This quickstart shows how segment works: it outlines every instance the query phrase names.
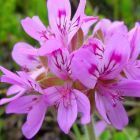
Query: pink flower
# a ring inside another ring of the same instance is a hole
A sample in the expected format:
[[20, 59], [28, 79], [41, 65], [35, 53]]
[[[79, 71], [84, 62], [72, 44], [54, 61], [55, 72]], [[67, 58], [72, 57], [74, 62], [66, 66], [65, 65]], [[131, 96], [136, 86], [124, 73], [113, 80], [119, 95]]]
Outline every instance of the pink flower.
[[[82, 25], [83, 23], [88, 22], [92, 20], [94, 21], [97, 20], [97, 17], [89, 17], [85, 16], [84, 11], [86, 3], [86, 0], [80, 0], [80, 2], [77, 10], [74, 16], [71, 21], [71, 8], [69, 0], [61, 0], [61, 3], [60, 0], [56, 1], [57, 0], [48, 0], [47, 5], [48, 9], [49, 21], [51, 28], [55, 33], [56, 31], [56, 37], [57, 37], [63, 42], [64, 46], [68, 44], [71, 40], [74, 35]], [[55, 2], [55, 6], [54, 4]]]
[[[27, 119], [22, 128], [22, 131], [26, 138], [31, 139], [39, 130], [43, 122], [48, 107], [56, 106], [57, 112], [57, 119], [59, 126], [63, 132], [67, 134], [76, 120], [79, 112], [81, 116], [81, 123], [86, 124], [90, 122], [92, 99], [95, 100], [96, 108], [101, 116], [106, 122], [101, 123], [97, 128], [101, 130], [101, 131], [105, 129], [107, 123], [112, 125], [119, 130], [123, 129], [128, 124], [128, 117], [122, 103], [124, 96], [133, 97], [140, 97], [140, 76], [139, 72], [140, 34], [140, 27], [138, 23], [135, 26], [129, 33], [126, 26], [122, 21], [111, 22], [109, 19], [102, 19], [95, 27], [92, 35], [88, 38], [88, 31], [91, 25], [93, 25], [97, 20], [97, 18], [92, 16], [86, 16], [84, 12], [86, 3], [86, 0], [80, 0], [79, 5], [75, 14], [72, 18], [71, 15], [71, 8], [69, 0], [47, 0], [47, 4], [49, 20], [49, 26], [46, 28], [37, 15], [32, 18], [27, 17], [21, 21], [23, 28], [27, 33], [29, 35], [40, 43], [40, 48], [36, 48], [24, 42], [20, 42], [15, 45], [12, 52], [12, 57], [17, 64], [23, 69], [15, 73], [14, 73], [0, 66], [0, 70], [4, 74], [1, 76], [0, 83], [1, 81], [12, 85], [7, 91], [7, 97], [0, 100], [0, 105], [8, 103], [6, 110], [7, 113], [23, 114], [27, 114]], [[93, 91], [94, 97], [93, 99], [88, 95]]]
[[23, 114], [27, 114], [27, 119], [23, 126], [22, 127], [22, 131], [25, 137], [29, 139], [30, 139], [38, 132], [42, 125], [48, 106], [47, 102], [45, 100], [43, 94], [42, 96], [34, 95], [30, 95], [28, 96], [24, 96], [20, 97], [17, 99], [9, 103], [6, 108], [6, 113]]
[[[79, 4], [78, 8], [72, 20], [71, 19], [71, 8], [69, 0], [58, 1], [54, 0], [48, 0], [47, 3], [49, 19], [50, 27], [46, 28], [42, 23], [39, 18], [40, 17], [35, 16], [32, 18], [26, 17], [28, 18], [23, 19], [21, 22], [24, 29], [30, 36], [40, 42], [40, 44], [43, 44], [48, 40], [56, 38], [61, 41], [64, 46], [67, 46], [68, 42], [69, 44], [71, 40], [74, 35], [82, 25], [83, 24], [88, 22], [95, 21], [97, 20], [97, 17], [89, 17], [85, 16], [84, 12], [86, 1], [87, 0], [81, 0]], [[95, 22], [91, 23], [93, 24]], [[55, 6], [54, 4], [55, 2]]]
[[[65, 85], [61, 86], [53, 86], [45, 89], [46, 97], [47, 101], [48, 101], [49, 105], [55, 105], [58, 107], [58, 111], [57, 120], [60, 127], [65, 133], [68, 133], [70, 130], [77, 117], [78, 112], [82, 113], [82, 116], [81, 123], [86, 124], [84, 123], [89, 123], [90, 119], [90, 103], [88, 98], [81, 91], [74, 89], [73, 88], [73, 82], [71, 78], [71, 64], [73, 56], [74, 55], [70, 54], [66, 47], [62, 49], [58, 49], [47, 55], [46, 55], [48, 59], [48, 65], [52, 73], [65, 82]], [[42, 51], [43, 53], [43, 48]]]
[[22, 71], [18, 72], [15, 74], [1, 66], [0, 69], [0, 70], [5, 74], [1, 76], [1, 82], [8, 83], [8, 84], [12, 84], [12, 86], [8, 89], [7, 94], [8, 96], [13, 95], [15, 96], [8, 98], [4, 98], [0, 100], [0, 105], [10, 102], [18, 98], [28, 92], [36, 92], [42, 94], [43, 94], [43, 92], [41, 88], [38, 83], [34, 80], [26, 73]]
[[47, 100], [50, 105], [56, 105], [57, 108], [58, 106], [58, 111], [57, 120], [60, 127], [66, 134], [69, 133], [70, 129], [75, 121], [77, 117], [78, 112], [81, 113], [81, 123], [84, 124], [89, 123], [90, 121], [90, 103], [88, 98], [82, 92], [72, 88], [70, 83], [69, 83], [62, 86], [56, 86], [45, 89], [46, 97]]
[[[112, 124], [115, 128], [119, 129], [123, 129], [124, 126], [127, 125], [128, 121], [127, 113], [126, 113], [122, 104], [122, 97], [127, 96], [129, 96], [140, 97], [139, 88], [140, 90], [140, 82], [135, 80], [129, 80], [124, 78], [122, 72], [127, 63], [129, 59], [130, 53], [130, 47], [127, 35], [126, 33], [122, 31], [123, 32], [118, 31], [116, 32], [114, 31], [113, 35], [112, 35], [107, 39], [104, 42], [98, 38], [97, 37], [89, 39], [88, 43], [74, 53], [74, 55], [71, 68], [72, 68], [72, 75], [84, 85], [90, 89], [94, 89], [95, 91], [95, 99], [97, 110], [107, 123]], [[80, 71], [76, 70], [80, 69]]]

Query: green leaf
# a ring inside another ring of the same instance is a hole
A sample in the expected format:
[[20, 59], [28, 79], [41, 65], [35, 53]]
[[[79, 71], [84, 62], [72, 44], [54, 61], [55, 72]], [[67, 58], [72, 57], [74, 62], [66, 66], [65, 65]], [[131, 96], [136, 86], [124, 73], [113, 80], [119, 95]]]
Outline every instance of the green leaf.
[[103, 132], [100, 137], [101, 140], [111, 140], [111, 134], [109, 130], [107, 130]]

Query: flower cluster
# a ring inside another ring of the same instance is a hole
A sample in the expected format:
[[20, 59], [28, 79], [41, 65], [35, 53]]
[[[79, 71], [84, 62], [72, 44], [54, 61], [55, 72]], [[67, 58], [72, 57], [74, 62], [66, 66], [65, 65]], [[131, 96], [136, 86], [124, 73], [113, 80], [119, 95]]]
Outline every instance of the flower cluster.
[[[21, 21], [22, 27], [28, 35], [39, 42], [39, 48], [30, 45], [24, 42], [20, 42], [15, 45], [12, 52], [12, 57], [17, 64], [21, 67], [21, 70], [14, 73], [0, 66], [0, 70], [4, 73], [1, 77], [1, 82], [11, 84], [10, 88], [7, 91], [7, 97], [0, 100], [0, 105], [7, 104], [6, 109], [6, 113], [27, 114], [27, 119], [22, 128], [22, 131], [25, 136], [30, 139], [38, 132], [41, 127], [48, 108], [56, 107], [57, 115], [57, 119], [59, 126], [63, 132], [68, 133], [79, 114], [81, 117], [81, 123], [86, 124], [90, 122], [90, 117], [92, 113], [92, 109], [95, 101], [96, 108], [100, 115], [105, 121], [107, 123], [112, 125], [119, 130], [123, 129], [128, 123], [128, 117], [122, 103], [125, 96], [132, 97], [140, 97], [140, 64], [139, 60], [140, 46], [140, 26], [138, 22], [133, 29], [129, 31], [124, 23], [119, 21], [112, 22], [107, 19], [103, 19], [98, 22], [97, 23], [98, 17], [86, 16], [84, 12], [86, 0], [80, 0], [78, 8], [74, 16], [71, 19], [71, 9], [69, 0], [48, 0], [47, 3], [49, 19], [49, 26], [46, 28], [37, 15], [32, 18], [27, 17]], [[97, 22], [92, 33], [89, 37], [88, 33], [89, 27]]]

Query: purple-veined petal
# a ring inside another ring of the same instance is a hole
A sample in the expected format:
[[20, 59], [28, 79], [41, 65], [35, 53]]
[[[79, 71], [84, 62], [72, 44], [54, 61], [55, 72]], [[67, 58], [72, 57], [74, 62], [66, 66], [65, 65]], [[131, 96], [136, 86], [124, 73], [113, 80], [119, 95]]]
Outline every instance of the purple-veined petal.
[[100, 62], [102, 61], [105, 49], [105, 46], [102, 42], [102, 41], [96, 38], [89, 38], [87, 44], [83, 46], [85, 47], [83, 48], [88, 48], [96, 57], [96, 58], [98, 61], [98, 63], [102, 63]]
[[7, 96], [13, 95], [18, 93], [23, 90], [25, 90], [23, 88], [17, 85], [13, 85], [9, 87], [7, 91]]
[[57, 35], [60, 35], [64, 30], [68, 30], [66, 29], [69, 24], [71, 16], [71, 8], [69, 0], [48, 0], [47, 3], [48, 10], [49, 22], [52, 29]]
[[124, 68], [125, 64], [129, 61], [128, 60], [130, 53], [130, 47], [127, 36], [125, 36], [127, 35], [119, 32], [118, 32], [112, 36], [107, 42], [106, 44], [106, 48], [104, 54], [104, 58], [103, 58], [101, 66], [100, 71], [102, 78], [112, 79], [113, 78], [119, 75], [120, 71]]
[[9, 103], [6, 108], [6, 113], [9, 113], [7, 114], [11, 113], [22, 114], [27, 113], [31, 110], [33, 106], [37, 101], [39, 97], [39, 96], [34, 95], [30, 95], [28, 96], [24, 96], [20, 97], [17, 99]]
[[95, 85], [97, 80], [98, 75], [97, 68], [97, 63], [95, 55], [88, 49], [84, 48], [82, 48], [80, 49], [74, 53], [74, 54], [71, 65], [72, 73], [72, 78], [76, 80], [76, 79], [78, 80], [84, 85], [89, 88], [94, 88]]
[[[18, 43], [14, 46], [14, 48], [12, 52], [12, 57], [16, 63], [20, 65], [21, 67], [26, 68], [32, 69], [37, 67], [39, 64], [37, 57], [38, 56], [34, 56], [34, 54], [38, 51], [30, 45], [26, 43], [22, 42]], [[32, 51], [33, 52], [33, 56], [32, 54], [29, 54], [27, 53]]]
[[29, 113], [28, 113], [26, 122], [25, 123], [22, 128], [22, 131], [25, 137], [29, 139], [30, 139], [38, 132], [41, 127], [45, 117], [45, 114], [47, 110], [47, 104], [42, 100], [44, 99], [40, 99], [40, 101], [35, 104]]
[[77, 90], [74, 89], [73, 91], [76, 97], [77, 104], [78, 110], [79, 113], [80, 111], [81, 115], [81, 122], [82, 124], [86, 124], [90, 122], [90, 103], [88, 97], [81, 92]]
[[49, 68], [50, 68], [52, 73], [53, 73], [60, 78], [65, 79], [67, 79], [70, 73], [70, 65], [72, 60], [71, 59], [73, 58], [71, 58], [67, 49], [59, 49], [53, 52], [48, 57], [48, 62]]
[[33, 38], [40, 42], [45, 39], [47, 40], [47, 37], [45, 36], [47, 31], [46, 27], [42, 24], [39, 18], [40, 17], [34, 16], [36, 17], [30, 18], [28, 17], [22, 20], [21, 21], [22, 26], [26, 33], [32, 37]]
[[59, 126], [64, 133], [68, 134], [70, 130], [70, 129], [75, 121], [77, 117], [77, 110], [78, 112], [77, 108], [77, 104], [75, 99], [74, 98], [76, 97], [71, 97], [69, 102], [66, 106], [64, 102], [65, 102], [65, 97], [64, 100], [60, 102], [58, 109], [57, 121], [58, 121]]

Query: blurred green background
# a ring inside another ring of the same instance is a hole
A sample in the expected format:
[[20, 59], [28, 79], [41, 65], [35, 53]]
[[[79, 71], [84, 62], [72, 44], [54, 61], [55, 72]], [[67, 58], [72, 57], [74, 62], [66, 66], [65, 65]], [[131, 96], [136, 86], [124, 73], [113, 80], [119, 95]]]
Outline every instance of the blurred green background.
[[[44, 24], [48, 25], [47, 14], [46, 4], [46, 0], [0, 0], [0, 64], [12, 70], [18, 69], [18, 67], [12, 60], [10, 53], [15, 43], [21, 41], [25, 41], [33, 45], [35, 45], [37, 42], [30, 38], [23, 30], [20, 24], [20, 20], [27, 16], [31, 16], [38, 15], [44, 23]], [[87, 0], [86, 14], [91, 15], [97, 15], [101, 18], [105, 17], [114, 20], [123, 20], [128, 26], [130, 28], [134, 26], [135, 22], [140, 20], [140, 0]], [[101, 140], [140, 140], [140, 105], [136, 99], [131, 99], [129, 104], [126, 107], [128, 111], [130, 118], [130, 122], [128, 126], [121, 132], [117, 131], [114, 129], [109, 127], [100, 137]], [[55, 120], [52, 119], [51, 114], [48, 113], [48, 117], [46, 118], [47, 122], [45, 121], [41, 130], [38, 134], [34, 139], [37, 140], [79, 140], [86, 140], [86, 138], [84, 139], [84, 131], [80, 125], [74, 127], [69, 135], [65, 135], [61, 133], [57, 125]], [[20, 129], [22, 124], [25, 120], [24, 116], [6, 115], [2, 106], [0, 109], [0, 140], [22, 140], [26, 139], [22, 135]], [[78, 4], [78, 0], [71, 0], [73, 14]], [[0, 99], [5, 92], [3, 89], [4, 85], [0, 85]]]

